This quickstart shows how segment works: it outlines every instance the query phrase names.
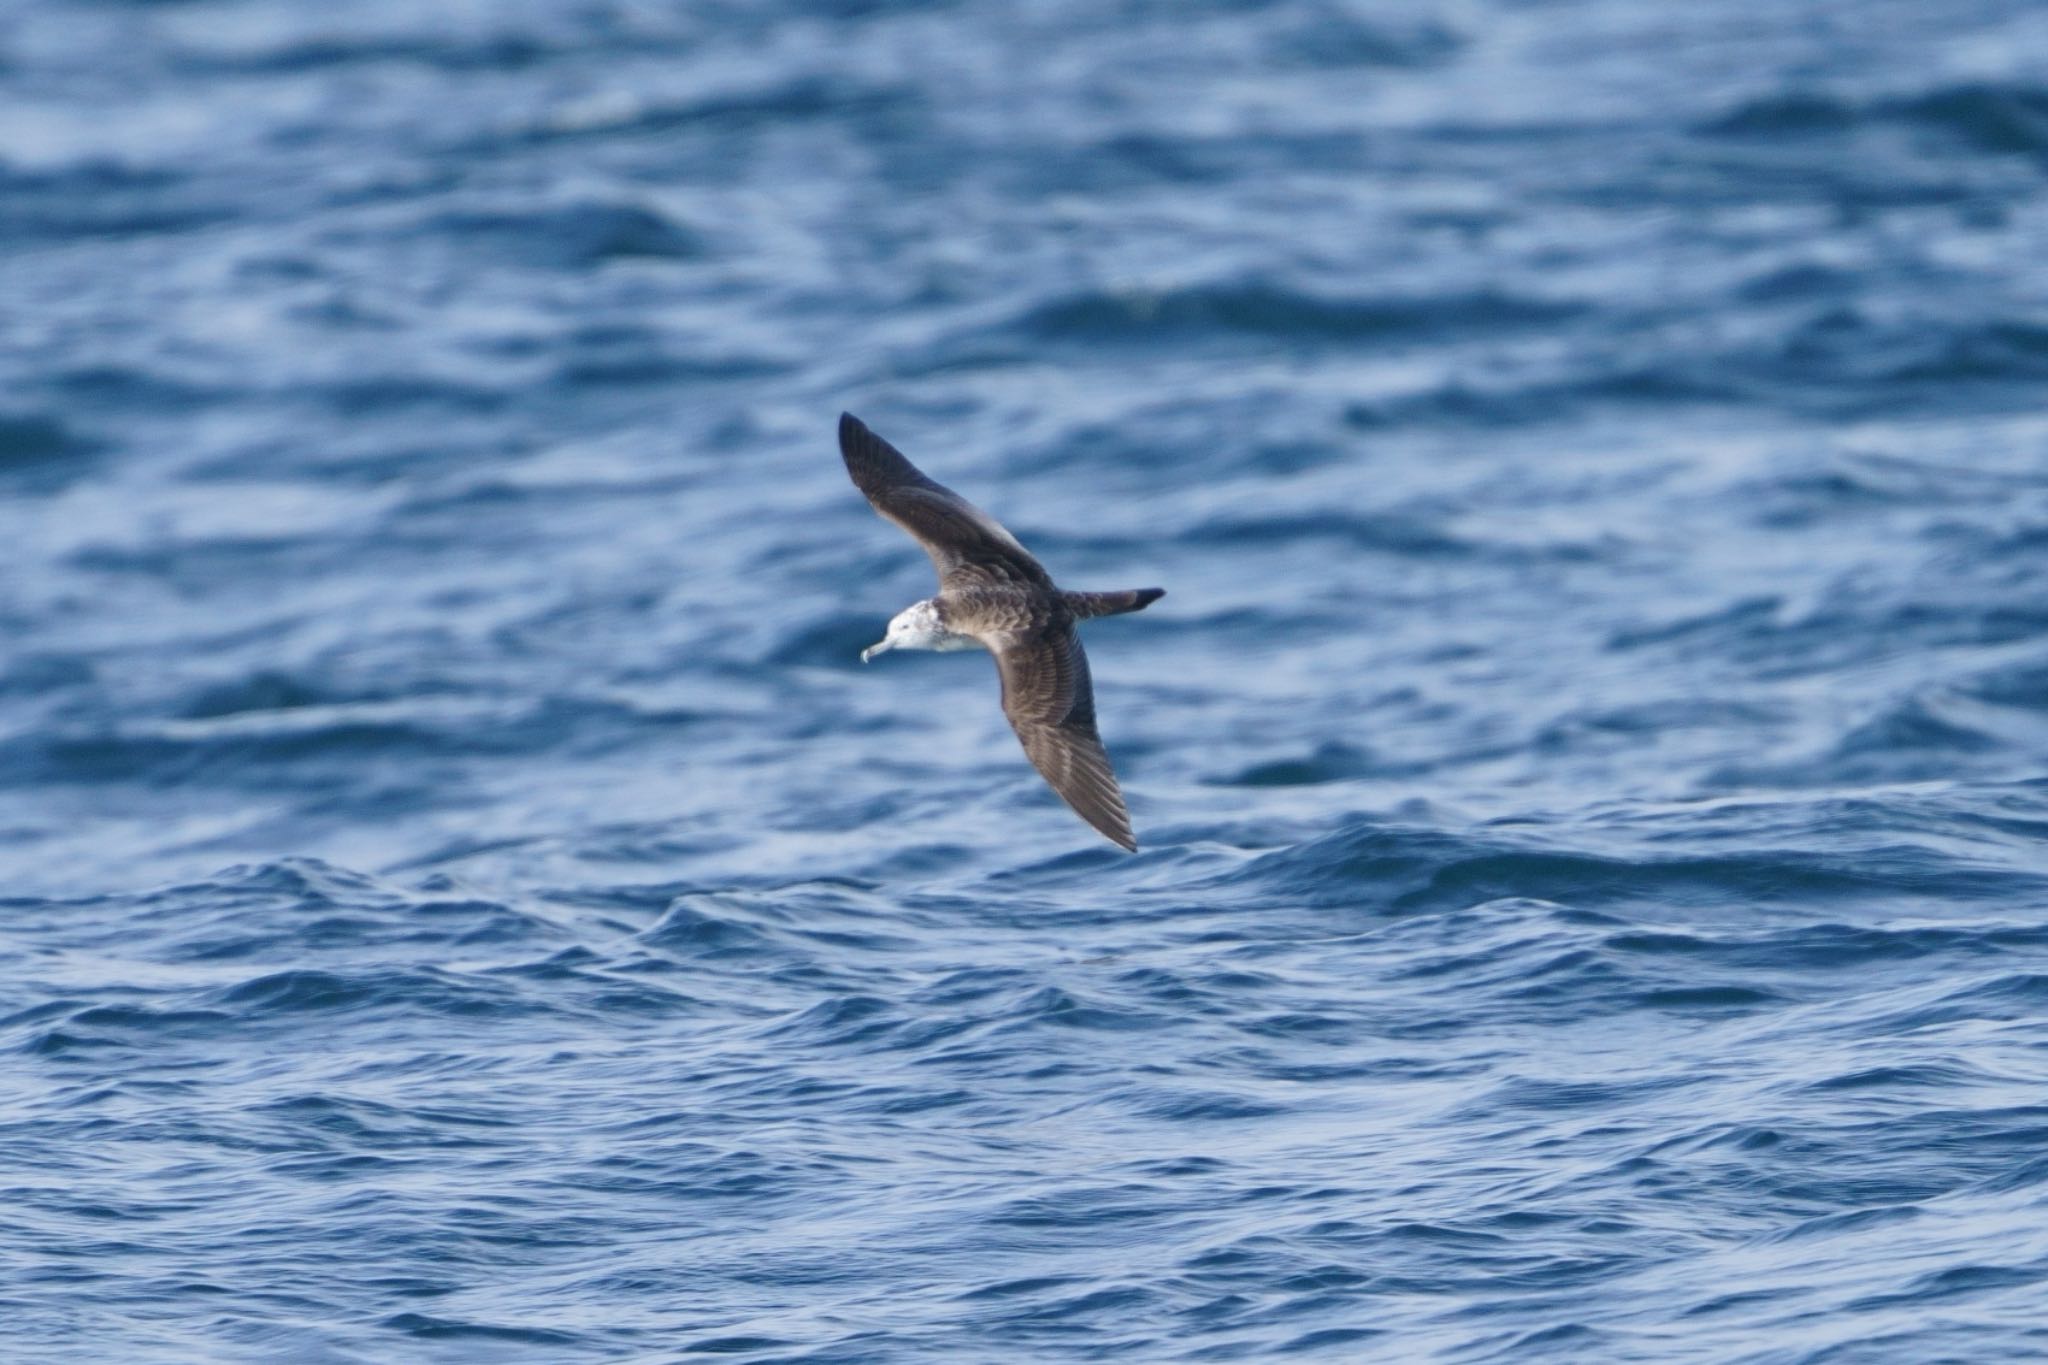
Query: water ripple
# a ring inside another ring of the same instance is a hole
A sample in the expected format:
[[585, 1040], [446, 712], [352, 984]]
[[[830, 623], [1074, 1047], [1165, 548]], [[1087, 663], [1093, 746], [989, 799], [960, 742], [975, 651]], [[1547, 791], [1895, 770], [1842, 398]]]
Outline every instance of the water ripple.
[[[2048, 26], [2021, 0], [1878, 4], [1854, 27], [1812, 5], [1054, 1], [1006, 7], [835, 0], [743, 4], [18, 4], [0, 22], [0, 378], [0, 1191], [0, 1358], [313, 1361], [1490, 1360], [2013, 1360], [2040, 1356], [2048, 1126], [2039, 1020], [2048, 1004], [2048, 492], [2039, 391], [2048, 366]], [[1093, 840], [1021, 761], [985, 660], [857, 654], [931, 579], [925, 560], [846, 486], [830, 438], [849, 407], [1012, 526], [1072, 585], [1165, 584], [1158, 607], [1089, 628], [1100, 715], [1145, 847], [1133, 858]]]

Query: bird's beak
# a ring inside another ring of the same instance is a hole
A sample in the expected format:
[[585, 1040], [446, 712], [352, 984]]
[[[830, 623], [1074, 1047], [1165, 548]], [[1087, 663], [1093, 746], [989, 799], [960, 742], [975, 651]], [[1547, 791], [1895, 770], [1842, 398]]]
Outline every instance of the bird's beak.
[[868, 647], [861, 652], [860, 658], [861, 662], [866, 663], [875, 655], [885, 652], [892, 648], [891, 643], [886, 639]]

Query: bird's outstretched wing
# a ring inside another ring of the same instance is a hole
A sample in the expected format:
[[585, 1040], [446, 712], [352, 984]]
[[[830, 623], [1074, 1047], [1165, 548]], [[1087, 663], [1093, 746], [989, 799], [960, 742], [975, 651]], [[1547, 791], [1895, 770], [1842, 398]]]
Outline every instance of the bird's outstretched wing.
[[1002, 524], [955, 493], [925, 476], [901, 453], [849, 413], [842, 415], [838, 431], [841, 451], [852, 480], [880, 515], [898, 525], [920, 543], [935, 565], [943, 589], [959, 589], [1013, 583], [1052, 587], [1046, 571]]
[[1120, 789], [1097, 730], [1090, 673], [1084, 651], [1070, 622], [988, 640], [1002, 680], [1002, 705], [1031, 762], [1063, 800], [1094, 828], [1127, 850], [1136, 851], [1137, 846]]

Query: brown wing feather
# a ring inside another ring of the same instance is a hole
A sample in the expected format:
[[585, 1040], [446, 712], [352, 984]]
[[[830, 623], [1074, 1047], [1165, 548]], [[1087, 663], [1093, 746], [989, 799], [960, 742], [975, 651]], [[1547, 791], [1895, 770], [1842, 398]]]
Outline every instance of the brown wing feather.
[[956, 589], [1003, 583], [1025, 583], [1051, 588], [1051, 579], [1031, 554], [995, 519], [925, 475], [897, 450], [849, 413], [841, 416], [839, 431], [840, 450], [852, 480], [880, 515], [899, 526], [920, 543], [932, 560], [943, 588]]
[[1120, 789], [1096, 727], [1091, 679], [1085, 654], [1070, 622], [990, 641], [1002, 681], [1004, 710], [1032, 763], [1061, 798], [1094, 828], [1127, 850], [1136, 851], [1137, 846]]

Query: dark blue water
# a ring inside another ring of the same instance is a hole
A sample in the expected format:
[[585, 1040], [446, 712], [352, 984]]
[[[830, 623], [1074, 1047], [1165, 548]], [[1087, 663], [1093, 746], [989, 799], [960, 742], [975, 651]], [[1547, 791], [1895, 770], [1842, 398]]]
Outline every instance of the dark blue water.
[[[412, 0], [12, 0], [0, 18], [0, 1346], [8, 1361], [1268, 1360], [1920, 1362], [2048, 1360], [2048, 9], [2030, 0], [1356, 3]], [[831, 434], [848, 407], [1011, 525], [1070, 587], [1167, 586], [1150, 612], [1089, 627], [1101, 712], [1146, 851], [1121, 855], [1061, 808], [1024, 762], [977, 657], [855, 654], [931, 583], [928, 563], [847, 484]]]

